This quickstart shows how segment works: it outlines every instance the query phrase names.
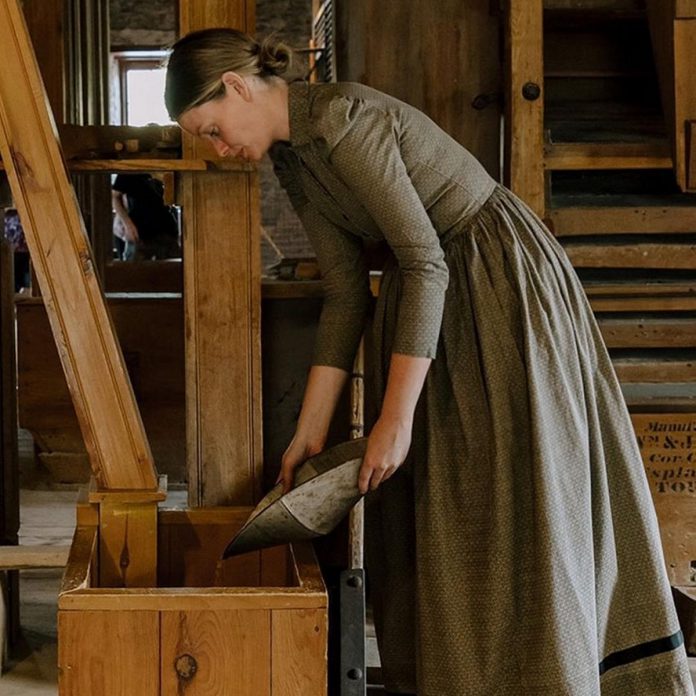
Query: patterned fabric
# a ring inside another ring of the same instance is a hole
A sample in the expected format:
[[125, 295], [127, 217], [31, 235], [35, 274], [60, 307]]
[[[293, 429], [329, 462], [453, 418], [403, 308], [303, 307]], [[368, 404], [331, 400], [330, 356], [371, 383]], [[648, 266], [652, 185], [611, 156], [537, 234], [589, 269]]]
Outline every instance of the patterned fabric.
[[607, 352], [577, 277], [558, 244], [525, 205], [491, 180], [469, 155], [416, 110], [362, 86], [290, 86], [291, 143], [273, 148], [275, 166], [313, 240], [327, 284], [327, 300], [320, 327], [316, 362], [349, 368], [368, 298], [360, 239], [384, 237], [394, 253], [384, 275], [376, 316], [377, 368], [382, 389], [391, 351], [435, 357], [417, 410], [413, 444], [406, 464], [368, 503], [368, 567], [386, 688], [426, 696], [692, 696], [693, 690], [664, 567], [656, 521], [635, 437]]

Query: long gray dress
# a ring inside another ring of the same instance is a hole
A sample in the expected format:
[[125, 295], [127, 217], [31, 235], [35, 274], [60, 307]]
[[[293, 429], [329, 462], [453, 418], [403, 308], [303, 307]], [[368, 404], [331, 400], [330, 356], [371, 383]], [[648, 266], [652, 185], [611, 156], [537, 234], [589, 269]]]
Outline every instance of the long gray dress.
[[375, 323], [382, 386], [392, 352], [434, 358], [418, 407], [409, 459], [393, 478], [383, 484], [368, 508], [368, 566], [386, 687], [423, 696], [661, 696], [693, 694], [681, 635], [670, 596], [652, 503], [632, 428], [609, 358], [578, 280], [558, 243], [523, 203], [491, 179], [473, 157], [419, 111], [368, 88], [355, 84], [312, 85], [290, 84], [290, 143], [278, 143], [270, 151], [276, 170], [314, 244], [326, 286], [314, 363], [350, 370], [370, 297], [362, 240], [385, 240], [394, 254], [384, 273]]

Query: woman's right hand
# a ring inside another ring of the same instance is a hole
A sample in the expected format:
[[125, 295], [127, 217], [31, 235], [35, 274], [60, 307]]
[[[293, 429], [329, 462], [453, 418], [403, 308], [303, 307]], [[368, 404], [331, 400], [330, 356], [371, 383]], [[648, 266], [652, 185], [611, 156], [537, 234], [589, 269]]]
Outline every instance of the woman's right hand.
[[283, 492], [284, 494], [290, 491], [294, 484], [294, 472], [297, 467], [303, 463], [306, 459], [319, 453], [324, 449], [324, 443], [317, 441], [310, 441], [302, 437], [296, 433], [284, 454], [281, 461], [281, 470], [275, 484], [283, 483]]

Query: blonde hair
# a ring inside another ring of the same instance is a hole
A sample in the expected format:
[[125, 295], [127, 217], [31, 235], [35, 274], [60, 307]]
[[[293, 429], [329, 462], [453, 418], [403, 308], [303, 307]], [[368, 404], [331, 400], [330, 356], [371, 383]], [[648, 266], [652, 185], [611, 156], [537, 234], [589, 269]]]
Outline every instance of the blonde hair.
[[261, 42], [240, 31], [227, 28], [213, 28], [190, 33], [175, 43], [168, 59], [165, 92], [165, 103], [171, 119], [176, 121], [185, 111], [223, 95], [225, 90], [221, 77], [225, 72], [233, 71], [244, 77], [255, 76], [263, 78], [282, 77], [286, 80], [293, 63], [293, 49], [269, 36]]

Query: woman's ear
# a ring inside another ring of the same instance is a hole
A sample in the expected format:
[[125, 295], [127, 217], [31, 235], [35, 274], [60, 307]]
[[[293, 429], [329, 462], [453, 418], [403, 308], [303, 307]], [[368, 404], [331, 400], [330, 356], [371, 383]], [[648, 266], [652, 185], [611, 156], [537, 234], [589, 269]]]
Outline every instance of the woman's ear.
[[247, 81], [237, 73], [233, 71], [228, 71], [222, 74], [222, 81], [228, 91], [230, 90], [242, 97], [246, 101], [251, 101], [251, 93]]

